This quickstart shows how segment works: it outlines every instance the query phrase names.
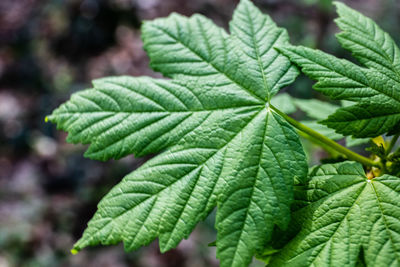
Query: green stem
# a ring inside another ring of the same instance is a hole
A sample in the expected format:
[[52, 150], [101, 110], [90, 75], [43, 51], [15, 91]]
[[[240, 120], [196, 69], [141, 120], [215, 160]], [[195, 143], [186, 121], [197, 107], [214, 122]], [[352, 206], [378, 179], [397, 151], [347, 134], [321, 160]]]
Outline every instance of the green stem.
[[392, 138], [386, 151], [386, 156], [391, 152], [398, 139], [400, 136], [400, 134], [396, 134], [398, 135], [393, 136], [393, 138]]
[[347, 157], [348, 159], [356, 161], [368, 166], [383, 168], [382, 167], [380, 162], [376, 162], [370, 159], [356, 153], [350, 150], [330, 139], [321, 134], [302, 124], [296, 120], [290, 117], [276, 108], [270, 104], [269, 107], [282, 117], [293, 126], [299, 130], [306, 133], [320, 142], [330, 147]]
[[320, 147], [326, 151], [329, 154], [333, 157], [337, 157], [338, 155], [342, 155], [342, 154], [338, 152], [334, 149], [329, 146], [328, 146], [317, 139], [309, 135], [302, 131], [299, 130], [297, 131], [300, 136], [308, 140], [314, 144]]

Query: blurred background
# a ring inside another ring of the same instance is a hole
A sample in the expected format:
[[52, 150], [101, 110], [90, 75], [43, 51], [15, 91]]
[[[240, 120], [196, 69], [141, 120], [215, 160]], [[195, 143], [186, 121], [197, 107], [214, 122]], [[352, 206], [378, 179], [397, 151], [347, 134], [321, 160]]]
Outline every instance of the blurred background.
[[[206, 245], [215, 240], [214, 219], [213, 215], [198, 226], [189, 239], [182, 242], [177, 249], [164, 254], [159, 253], [157, 242], [133, 253], [123, 253], [123, 246], [88, 248], [73, 257], [69, 251], [74, 243], [80, 236], [95, 211], [98, 201], [129, 172], [135, 169], [147, 159], [128, 157], [121, 160], [102, 163], [83, 158], [84, 147], [65, 143], [66, 134], [56, 130], [54, 126], [44, 122], [44, 117], [76, 91], [89, 87], [92, 79], [112, 75], [140, 75], [161, 76], [149, 69], [147, 57], [143, 51], [140, 36], [141, 21], [166, 16], [173, 11], [188, 15], [199, 12], [212, 19], [219, 25], [226, 28], [238, 0], [12, 0], [0, 0], [0, 267], [17, 266], [108, 266], [173, 267], [188, 266], [192, 267], [219, 266], [215, 256], [215, 249]], [[333, 35], [337, 30], [332, 21], [336, 15], [330, 0], [260, 0], [254, 2], [274, 18], [279, 25], [287, 28], [293, 44], [301, 44], [322, 49], [341, 57], [349, 57], [349, 53], [340, 48]], [[399, 42], [400, 2], [393, 0], [355, 0], [346, 2], [374, 19]], [[299, 98], [321, 97], [311, 90], [312, 83], [305, 77], [300, 77], [294, 86], [283, 90]], [[317, 162], [326, 155], [311, 145], [308, 149], [310, 162]], [[255, 261], [254, 266], [262, 266]]]

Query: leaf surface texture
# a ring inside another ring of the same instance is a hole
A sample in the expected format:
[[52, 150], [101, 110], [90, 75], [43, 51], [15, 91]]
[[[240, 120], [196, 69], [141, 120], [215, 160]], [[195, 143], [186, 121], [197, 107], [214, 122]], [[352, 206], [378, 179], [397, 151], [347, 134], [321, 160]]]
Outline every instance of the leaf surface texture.
[[172, 79], [168, 80], [143, 77], [113, 77], [96, 80], [92, 88], [75, 94], [49, 116], [50, 120], [69, 133], [68, 142], [90, 144], [85, 156], [100, 160], [116, 159], [132, 154], [140, 156], [152, 153], [161, 153], [127, 176], [108, 193], [98, 205], [98, 210], [90, 222], [82, 237], [75, 245], [74, 250], [80, 250], [88, 245], [124, 243], [125, 249], [129, 251], [148, 244], [158, 237], [161, 251], [166, 251], [177, 246], [182, 239], [188, 237], [198, 222], [202, 220], [217, 206], [217, 254], [223, 266], [244, 266], [250, 263], [255, 252], [261, 249], [270, 237], [274, 226], [287, 227], [290, 219], [290, 206], [293, 201], [293, 180], [304, 180], [307, 172], [306, 159], [297, 134], [287, 122], [269, 108], [269, 101], [283, 87], [294, 81], [298, 73], [287, 58], [273, 49], [276, 44], [288, 45], [287, 31], [277, 27], [269, 17], [262, 14], [249, 0], [242, 0], [236, 10], [230, 25], [231, 35], [199, 14], [189, 18], [176, 14], [144, 23], [142, 29], [144, 47], [150, 58], [152, 68]]
[[292, 226], [301, 228], [300, 232], [288, 243], [272, 261], [271, 266], [355, 266], [362, 249], [366, 266], [398, 266], [400, 262], [400, 178], [386, 175], [371, 180], [367, 179], [361, 164], [352, 162], [345, 162], [336, 164], [323, 165], [314, 169], [306, 186], [299, 186], [296, 195], [296, 201], [305, 205], [293, 214], [294, 221]]

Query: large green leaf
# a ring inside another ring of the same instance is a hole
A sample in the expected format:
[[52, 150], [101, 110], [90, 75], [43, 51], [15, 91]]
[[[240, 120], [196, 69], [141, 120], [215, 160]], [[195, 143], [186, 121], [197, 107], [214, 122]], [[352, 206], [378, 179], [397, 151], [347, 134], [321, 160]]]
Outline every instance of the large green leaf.
[[297, 202], [309, 204], [293, 213], [293, 227], [298, 227], [302, 230], [288, 243], [272, 261], [271, 266], [294, 266], [298, 267], [305, 266], [356, 266], [361, 251], [367, 266], [400, 266], [400, 178], [387, 175], [370, 180], [366, 178], [363, 168], [359, 163], [345, 162], [340, 164], [323, 165], [313, 170], [309, 181], [306, 186], [297, 188]]
[[337, 36], [339, 40], [345, 48], [350, 50], [356, 58], [368, 68], [361, 67], [346, 60], [340, 59], [320, 51], [300, 46], [296, 47], [292, 46], [281, 47], [278, 49], [295, 63], [301, 67], [303, 72], [311, 78], [319, 81], [314, 85], [315, 89], [335, 99], [358, 101], [356, 105], [341, 109], [322, 122], [339, 133], [356, 137], [374, 137], [387, 132], [393, 133], [398, 130], [398, 125], [400, 121], [400, 72], [399, 49], [390, 37], [371, 20], [341, 3], [337, 3], [338, 10], [340, 17], [336, 22], [344, 31]]
[[[177, 14], [144, 23], [142, 31], [145, 48], [151, 60], [151, 66], [173, 80], [154, 79], [143, 77], [118, 77], [101, 79], [94, 82], [94, 88], [74, 94], [68, 102], [62, 105], [47, 118], [57, 124], [59, 128], [69, 132], [68, 142], [90, 144], [86, 157], [103, 160], [122, 157], [132, 153], [139, 156], [151, 153], [161, 153], [127, 176], [104, 197], [82, 237], [73, 247], [76, 252], [89, 245], [124, 243], [126, 250], [136, 249], [158, 238], [162, 252], [176, 247], [183, 238], [187, 238], [197, 223], [205, 218], [218, 205], [216, 226], [218, 230], [217, 251], [222, 266], [244, 266], [250, 263], [255, 252], [261, 249], [270, 236], [275, 225], [285, 229], [290, 219], [290, 206], [293, 200], [293, 180], [303, 180], [307, 172], [306, 159], [297, 135], [290, 125], [269, 107], [270, 98], [282, 87], [293, 81], [298, 72], [286, 57], [273, 50], [274, 44], [287, 44], [287, 33], [276, 26], [268, 16], [261, 14], [249, 0], [242, 0], [231, 23], [232, 35], [217, 27], [209, 20], [199, 15], [188, 18]], [[242, 38], [242, 30], [246, 30], [246, 36]]]

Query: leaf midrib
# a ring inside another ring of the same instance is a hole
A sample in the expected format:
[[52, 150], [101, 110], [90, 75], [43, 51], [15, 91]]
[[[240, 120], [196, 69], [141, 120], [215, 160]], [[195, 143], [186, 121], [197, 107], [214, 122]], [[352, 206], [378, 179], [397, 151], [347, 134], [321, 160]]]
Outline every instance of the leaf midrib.
[[[379, 72], [384, 75], [390, 79], [391, 79], [397, 83], [400, 83], [400, 73], [395, 69], [393, 64], [394, 62], [387, 56], [386, 52], [382, 55], [379, 51], [375, 50], [370, 47], [368, 47], [362, 43], [348, 37], [344, 35], [339, 34], [340, 38], [342, 38], [351, 42], [353, 42], [367, 49], [371, 50], [377, 54], [380, 55], [391, 63], [390, 66], [385, 66], [378, 62], [375, 58], [371, 57], [368, 56], [370, 55], [362, 55], [363, 58], [367, 59], [372, 62], [374, 62], [384, 68], [393, 73], [394, 73], [397, 78], [396, 80], [391, 77], [391, 76], [384, 72], [380, 71]], [[358, 54], [354, 52], [352, 54], [356, 55]], [[377, 70], [375, 69], [367, 68], [371, 70]], [[375, 41], [373, 40], [369, 39], [371, 40], [369, 41]]]
[[237, 252], [239, 248], [239, 244], [241, 239], [242, 241], [242, 236], [245, 225], [249, 215], [250, 206], [252, 205], [252, 202], [256, 184], [259, 176], [260, 169], [262, 168], [261, 165], [261, 159], [264, 149], [264, 145], [265, 139], [268, 123], [269, 116], [272, 115], [267, 110], [267, 116], [265, 116], [265, 124], [264, 128], [263, 137], [261, 144], [260, 152], [258, 158], [259, 160], [258, 165], [257, 172], [254, 178], [254, 182], [251, 191], [249, 199], [249, 205], [247, 205], [246, 211], [245, 218], [243, 221], [242, 226], [240, 231], [240, 235], [236, 244], [233, 258], [232, 262], [235, 262], [235, 260], [238, 254]]
[[[310, 265], [314, 263], [317, 258], [326, 246], [332, 239], [334, 235], [335, 235], [342, 224], [345, 220], [348, 215], [349, 215], [350, 211], [354, 208], [355, 204], [359, 201], [360, 197], [361, 196], [362, 196], [365, 190], [366, 186], [366, 181], [358, 181], [360, 182], [351, 185], [351, 187], [346, 187], [342, 189], [348, 189], [357, 184], [365, 182], [364, 187], [360, 192], [357, 197], [339, 223], [334, 232], [330, 237], [322, 246], [322, 247], [318, 253], [311, 262]], [[303, 254], [307, 251], [316, 247], [318, 246], [314, 246], [304, 251], [300, 254], [292, 258], [293, 259]], [[338, 191], [339, 192], [343, 190], [339, 190], [334, 192], [335, 195]], [[320, 201], [321, 199], [317, 201], [317, 202]], [[331, 197], [333, 196], [331, 195], [330, 195]], [[315, 203], [317, 203], [316, 202], [312, 202]]]
[[[329, 123], [330, 124], [341, 124], [339, 125], [355, 122], [368, 120], [369, 121], [373, 119], [377, 119], [384, 118], [389, 119], [387, 118], [393, 117], [400, 116], [400, 111], [397, 111], [396, 113], [380, 115], [374, 115], [370, 113], [368, 114], [372, 116], [369, 118], [361, 118], [351, 119], [340, 121], [336, 120], [334, 121], [330, 121], [328, 116], [328, 120], [324, 120], [321, 122], [325, 125]], [[348, 110], [338, 109], [339, 111], [343, 112], [345, 111], [351, 115], [355, 117], [355, 115], [349, 111]]]
[[[396, 250], [393, 244], [395, 244], [393, 237], [387, 222], [386, 219], [385, 215], [383, 211], [383, 208], [381, 204], [382, 201], [381, 200], [374, 184], [374, 181], [371, 181], [370, 185], [373, 190], [376, 200], [378, 204], [379, 210], [385, 226], [385, 229], [387, 233], [396, 258], [398, 263], [400, 263], [400, 257], [399, 253], [396, 253]], [[389, 188], [392, 190], [394, 189]]]
[[[149, 197], [138, 203], [133, 207], [129, 209], [125, 210], [120, 214], [115, 217], [110, 219], [102, 228], [103, 229], [111, 223], [117, 220], [124, 215], [132, 210], [139, 205], [153, 198], [158, 196], [160, 194], [165, 190], [181, 180], [184, 177], [197, 170], [198, 169], [203, 167], [205, 163], [209, 160], [217, 153], [231, 143], [247, 126], [251, 124], [251, 122], [264, 110], [260, 110], [254, 115], [253, 116], [246, 125], [244, 125], [242, 129], [235, 134], [225, 145], [220, 148], [217, 148], [216, 151], [207, 158], [200, 164], [195, 168], [175, 181]], [[89, 238], [92, 239], [93, 237]]]
[[[250, 23], [251, 39], [252, 37], [253, 47], [254, 47], [257, 58], [257, 60], [261, 74], [263, 79], [263, 83], [266, 91], [267, 91], [267, 96], [268, 102], [270, 99], [270, 93], [271, 89], [268, 82], [265, 74], [264, 67], [262, 62], [258, 45], [255, 38], [254, 25], [253, 23]], [[247, 5], [246, 4], [245, 8], [247, 15], [248, 18], [252, 17], [251, 16], [250, 11]], [[263, 15], [263, 23], [261, 24], [265, 24], [266, 19]]]
[[[234, 110], [242, 108], [253, 107], [260, 107], [260, 108], [264, 106], [263, 104], [255, 104], [253, 105], [246, 105], [233, 107], [219, 108], [198, 109], [186, 110], [171, 110], [149, 111], [135, 111], [137, 110], [131, 111], [105, 110], [83, 111], [79, 111], [79, 110], [72, 112], [70, 111], [64, 112], [60, 110], [60, 111], [55, 114], [60, 115], [68, 115], [83, 114], [87, 114], [106, 113], [103, 115], [116, 114], [136, 114], [134, 113], [143, 114], [148, 114], [152, 113], [161, 114], [185, 113], [193, 113], [212, 112], [219, 111]], [[48, 117], [51, 119], [52, 115]]]
[[[321, 63], [317, 62], [309, 57], [303, 56], [302, 54], [298, 53], [296, 49], [290, 49], [291, 52], [302, 58], [304, 58], [312, 62], [317, 65], [321, 66], [329, 70], [334, 73], [336, 73], [350, 80], [358, 83], [377, 92], [380, 94], [384, 95], [390, 99], [394, 100], [400, 104], [400, 99], [395, 98], [387, 93], [388, 92], [381, 91], [376, 88], [372, 87], [368, 84], [367, 85], [364, 81], [360, 81], [353, 79], [354, 78], [348, 76], [346, 72], [340, 72], [331, 68], [331, 67]], [[375, 70], [361, 67], [354, 64], [354, 67], [355, 67], [359, 68], [365, 79], [366, 79], [364, 71], [376, 72], [375, 71]], [[344, 59], [334, 58], [340, 61], [344, 61], [345, 60]], [[354, 63], [348, 62], [350, 61], [345, 61], [346, 62], [353, 64]], [[322, 77], [318, 79], [316, 80], [319, 80], [323, 79]], [[325, 56], [324, 59], [328, 59]], [[326, 53], [321, 51], [321, 52], [325, 54]]]
[[[393, 69], [388, 69], [395, 73], [398, 78], [400, 79], [400, 73], [396, 66], [394, 64], [394, 60], [390, 58], [391, 57], [387, 54], [386, 50], [382, 50], [385, 51], [383, 53], [385, 54], [381, 54], [379, 51], [373, 50], [373, 51], [382, 56], [389, 62], [392, 64], [390, 64], [392, 68]], [[376, 40], [372, 38], [371, 37], [363, 28], [359, 28], [357, 25], [353, 25], [345, 19], [343, 17], [338, 20], [344, 24], [345, 24], [351, 28], [352, 27], [357, 28], [360, 32], [364, 33], [362, 35], [368, 39], [373, 42], [376, 42]], [[394, 44], [394, 50], [396, 50], [396, 44], [395, 44], [393, 39], [377, 25], [373, 25], [374, 31], [374, 36], [376, 32], [376, 27], [383, 32], [383, 34], [385, 41], [383, 42], [386, 42], [386, 37], [389, 37], [391, 40], [393, 46]], [[357, 34], [357, 31], [353, 32], [351, 29], [347, 29], [342, 31], [351, 34]], [[365, 47], [362, 43], [356, 42], [353, 40], [349, 40], [356, 43], [364, 47]], [[370, 48], [366, 47], [368, 48], [366, 49], [372, 49]], [[367, 18], [367, 20], [371, 20], [369, 19]]]
[[[171, 38], [178, 43], [179, 43], [184, 47], [197, 56], [202, 60], [213, 68], [219, 73], [226, 77], [227, 78], [232, 82], [238, 86], [238, 87], [243, 89], [249, 94], [255, 98], [262, 101], [262, 103], [266, 101], [260, 97], [249, 89], [245, 87], [239, 83], [229, 75], [218, 68], [216, 65], [209, 61], [205, 59], [202, 55], [198, 53], [193, 49], [185, 43], [178, 39], [172, 34], [166, 30], [161, 27], [157, 25], [152, 24], [152, 26], [164, 33], [168, 35]], [[223, 39], [225, 40], [224, 36]]]

